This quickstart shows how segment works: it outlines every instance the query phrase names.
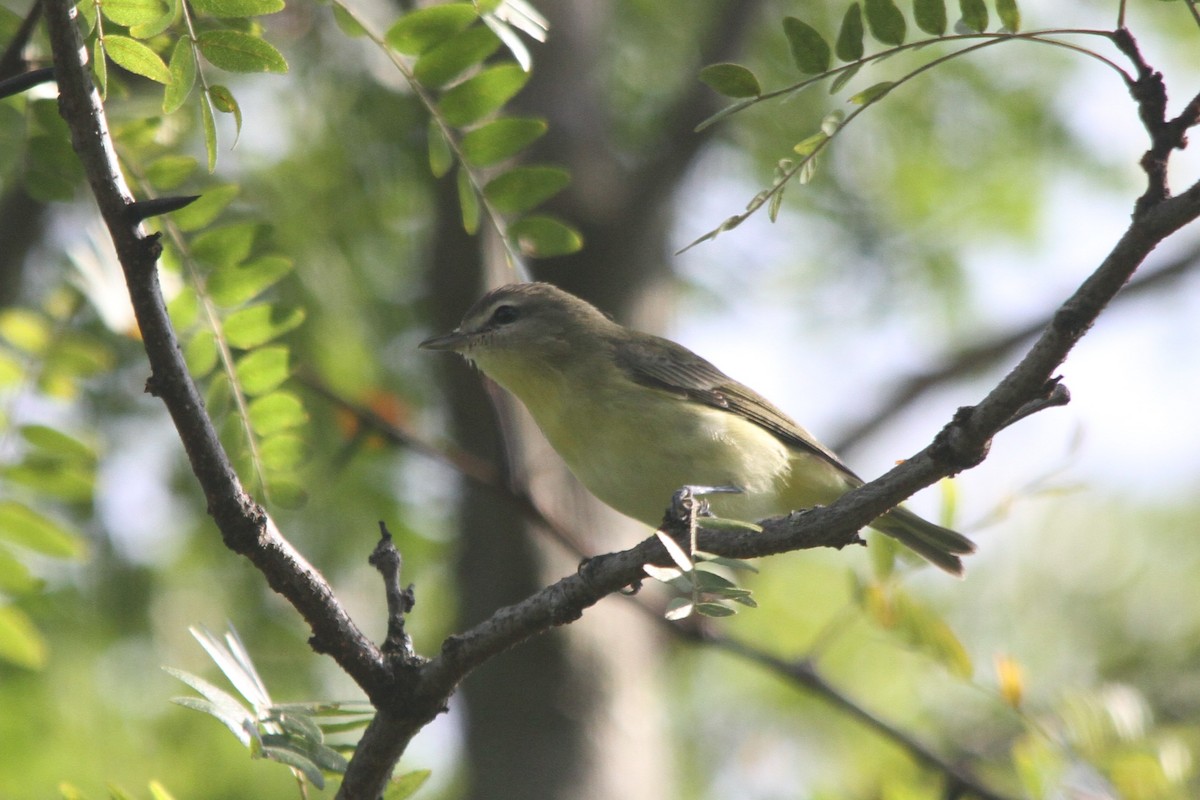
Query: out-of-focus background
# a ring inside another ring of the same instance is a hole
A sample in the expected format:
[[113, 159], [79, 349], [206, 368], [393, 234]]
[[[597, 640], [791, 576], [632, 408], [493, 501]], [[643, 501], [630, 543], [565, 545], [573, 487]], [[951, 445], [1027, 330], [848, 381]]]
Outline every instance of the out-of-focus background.
[[[833, 37], [847, 3], [578, 1], [537, 4], [551, 24], [515, 108], [550, 122], [533, 155], [569, 169], [573, 184], [548, 207], [584, 233], [582, 253], [533, 263], [534, 274], [584, 295], [623, 321], [670, 335], [776, 402], [869, 478], [924, 446], [959, 406], [976, 402], [1020, 356], [1027, 337], [1100, 262], [1124, 229], [1145, 180], [1137, 164], [1148, 143], [1121, 77], [1103, 61], [1061, 48], [1011, 41], [947, 63], [899, 88], [856, 120], [823, 155], [811, 184], [790, 186], [774, 224], [764, 214], [678, 254], [769, 185], [777, 164], [851, 93], [948, 52], [945, 45], [904, 54], [865, 70], [837, 96], [820, 86], [693, 130], [724, 101], [696, 79], [707, 62], [745, 63], [772, 89], [798, 81], [780, 19], [797, 15]], [[1200, 357], [1200, 236], [1185, 228], [1154, 256], [1061, 369], [1073, 401], [1002, 432], [983, 465], [912, 500], [915, 509], [951, 523], [980, 542], [963, 582], [905, 563], [882, 581], [867, 551], [806, 552], [765, 560], [747, 581], [761, 607], [710, 623], [722, 634], [784, 659], [807, 658], [847, 696], [1012, 797], [1190, 798], [1200, 793]], [[49, 87], [0, 102], [0, 504], [28, 503], [73, 534], [46, 549], [0, 539], [0, 615], [27, 646], [0, 654], [0, 797], [54, 798], [64, 782], [99, 798], [114, 784], [141, 798], [154, 778], [179, 798], [296, 797], [296, 784], [284, 766], [256, 760], [215, 720], [169, 702], [189, 690], [159, 667], [169, 665], [222, 681], [187, 627], [237, 628], [275, 700], [362, 699], [332, 663], [307, 649], [307, 629], [253, 569], [221, 547], [161, 404], [141, 392], [148, 372], [122, 300], [119, 272], [77, 172], [39, 172], [32, 150], [60, 147]], [[295, 3], [262, 23], [292, 67], [286, 76], [220, 76], [237, 92], [245, 122], [237, 146], [226, 114], [216, 180], [240, 186], [230, 217], [270, 227], [257, 235], [296, 265], [272, 296], [307, 315], [289, 336], [293, 392], [308, 414], [294, 480], [268, 505], [286, 536], [323, 572], [368, 634], [383, 638], [380, 583], [366, 563], [381, 518], [395, 533], [419, 601], [409, 623], [419, 652], [434, 653], [442, 638], [575, 568], [577, 560], [498, 492], [472, 484], [438, 460], [388, 443], [312, 387], [319, 385], [445, 447], [460, 446], [512, 472], [593, 553], [630, 546], [648, 532], [588, 503], [518, 416], [509, 426], [510, 458], [477, 375], [447, 356], [415, 351], [422, 337], [449, 329], [485, 286], [512, 279], [491, 238], [463, 234], [452, 178], [430, 177], [424, 112], [392, 65], [366, 39], [346, 37], [326, 5]], [[575, 624], [494, 659], [469, 678], [445, 715], [417, 737], [401, 768], [433, 770], [424, 798], [909, 798], [945, 796], [941, 777], [837, 708], [747, 659], [678, 639], [626, 598], [613, 596]], [[1184, 2], [1131, 2], [1125, 19], [1178, 105], [1200, 89], [1200, 28]], [[109, 86], [108, 113], [132, 163], [152, 147], [204, 159], [198, 111], [189, 105], [139, 135], [135, 129], [160, 113], [157, 96], [126, 74]], [[1117, 3], [1022, 7], [1024, 29], [1112, 29]], [[408, 4], [373, 3], [358, 9], [383, 30]], [[1173, 161], [1176, 189], [1195, 181], [1200, 161], [1187, 151]], [[29, 4], [6, 0], [0, 45], [13, 36]], [[1058, 36], [1125, 64], [1101, 36]], [[899, 606], [920, 610], [921, 632], [887, 625]], [[945, 368], [946, 376], [900, 404], [900, 388]], [[199, 177], [177, 191], [214, 191]]]

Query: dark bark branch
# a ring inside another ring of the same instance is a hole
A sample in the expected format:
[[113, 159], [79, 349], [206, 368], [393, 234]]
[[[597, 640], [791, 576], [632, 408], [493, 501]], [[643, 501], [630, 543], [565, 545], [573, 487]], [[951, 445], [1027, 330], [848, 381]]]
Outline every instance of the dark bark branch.
[[214, 520], [227, 546], [251, 560], [263, 573], [271, 587], [291, 601], [313, 630], [312, 647], [331, 655], [372, 697], [388, 684], [388, 669], [380, 652], [354, 625], [321, 575], [299, 555], [279, 533], [262, 508], [243, 489], [207, 415], [199, 391], [189, 375], [166, 310], [158, 280], [157, 259], [161, 250], [157, 235], [149, 236], [129, 212], [135, 201], [121, 173], [108, 131], [104, 110], [81, 55], [83, 44], [75, 23], [73, 5], [66, 0], [45, 0], [45, 10], [60, 93], [60, 108], [122, 266], [151, 368], [146, 390], [162, 399], [172, 418]]
[[0, 79], [7, 79], [17, 75], [25, 70], [26, 64], [23, 52], [29, 41], [42, 15], [42, 0], [36, 0], [25, 17], [13, 38], [8, 44], [4, 52], [0, 57]]

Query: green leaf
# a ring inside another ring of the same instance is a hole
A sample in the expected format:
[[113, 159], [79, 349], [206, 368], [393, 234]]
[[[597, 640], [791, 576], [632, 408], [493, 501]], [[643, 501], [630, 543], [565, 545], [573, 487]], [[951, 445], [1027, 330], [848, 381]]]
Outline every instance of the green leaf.
[[285, 471], [294, 470], [308, 458], [308, 448], [305, 440], [301, 437], [292, 433], [280, 433], [264, 440], [260, 445], [259, 452], [263, 464], [268, 470], [279, 471]]
[[515, 168], [499, 175], [488, 183], [484, 189], [484, 195], [495, 208], [502, 213], [517, 214], [530, 210], [564, 189], [570, 182], [570, 174], [562, 168], [546, 166], [527, 166]]
[[962, 17], [962, 25], [970, 31], [983, 32], [987, 30], [989, 18], [988, 10], [984, 0], [959, 0], [960, 9]]
[[201, 93], [201, 113], [207, 159], [207, 166], [210, 174], [215, 170], [217, 159], [217, 142], [215, 121], [211, 103], [206, 93]]
[[164, 113], [172, 113], [182, 107], [195, 83], [197, 73], [195, 55], [190, 40], [184, 37], [177, 42], [172, 52], [169, 64], [169, 69], [172, 79], [165, 89], [162, 107]]
[[873, 85], [857, 93], [849, 98], [849, 102], [860, 105], [865, 105], [875, 101], [887, 94], [896, 84], [892, 81], [885, 81]]
[[0, 593], [12, 595], [19, 595], [31, 592], [39, 588], [43, 583], [35, 578], [21, 561], [17, 560], [8, 549], [0, 547]]
[[273, 46], [261, 38], [235, 30], [214, 30], [200, 33], [197, 37], [197, 44], [202, 56], [216, 67], [232, 72], [245, 73], [265, 72], [284, 73], [288, 72], [288, 64], [280, 52]]
[[0, 503], [0, 538], [36, 552], [58, 558], [80, 558], [85, 552], [84, 541], [47, 517], [15, 501], [3, 499]]
[[232, 347], [249, 350], [260, 346], [296, 328], [304, 321], [305, 313], [304, 308], [296, 307], [291, 308], [265, 303], [247, 307], [233, 313], [225, 320], [224, 327], [225, 338]]
[[124, 69], [163, 84], [171, 84], [172, 76], [166, 65], [158, 55], [146, 45], [129, 37], [109, 34], [104, 39], [104, 49], [110, 59]]
[[308, 422], [309, 417], [300, 399], [290, 392], [278, 391], [259, 397], [249, 404], [247, 412], [250, 426], [259, 436], [269, 436], [293, 428], [300, 427]]
[[699, 74], [699, 79], [711, 88], [723, 95], [736, 98], [755, 97], [761, 94], [762, 90], [760, 81], [752, 71], [744, 66], [732, 63], [719, 63], [704, 67]]
[[210, 373], [217, 365], [220, 355], [216, 337], [212, 330], [205, 328], [201, 328], [194, 333], [184, 345], [183, 353], [188, 372], [196, 379], [202, 378]]
[[705, 602], [695, 604], [695, 612], [703, 616], [714, 617], [727, 617], [736, 614], [735, 610], [719, 603]]
[[220, 112], [233, 114], [235, 122], [235, 144], [242, 127], [242, 116], [240, 107], [230, 90], [225, 85], [215, 84], [209, 87], [208, 92], [214, 106]]
[[815, 152], [829, 139], [829, 135], [822, 131], [805, 138], [805, 139], [794, 146], [793, 150], [796, 154], [807, 157], [811, 155]]
[[192, 7], [201, 12], [217, 18], [238, 18], [264, 15], [276, 13], [284, 9], [285, 5], [283, 0], [189, 0]]
[[873, 37], [882, 43], [895, 46], [903, 43], [906, 35], [906, 22], [903, 14], [892, 0], [865, 0], [865, 13], [868, 27]]
[[190, 156], [169, 154], [161, 157], [150, 163], [146, 168], [146, 178], [155, 189], [162, 191], [169, 191], [175, 189], [192, 176], [198, 167], [198, 163], [194, 157]]
[[304, 755], [293, 750], [277, 745], [267, 745], [263, 744], [260, 752], [261, 756], [286, 765], [301, 772], [312, 785], [319, 790], [324, 789], [324, 776], [319, 767]]
[[422, 54], [413, 67], [413, 74], [421, 84], [433, 88], [439, 88], [455, 80], [469, 69], [481, 63], [499, 48], [501, 41], [491, 29], [484, 25], [473, 25], [447, 39]]
[[405, 14], [385, 33], [385, 41], [399, 52], [410, 55], [419, 55], [464, 29], [479, 17], [471, 3], [448, 3], [427, 7]]
[[443, 176], [452, 168], [454, 161], [454, 155], [446, 138], [436, 118], [432, 116], [429, 121], [427, 135], [429, 160], [431, 173], [438, 178]]
[[821, 34], [813, 27], [794, 17], [785, 17], [783, 21], [784, 32], [788, 42], [794, 62], [802, 73], [817, 74], [825, 72], [829, 67], [831, 59], [831, 51], [829, 45]]
[[0, 606], [0, 659], [21, 667], [33, 670], [41, 669], [46, 663], [48, 649], [44, 640], [28, 616], [20, 610], [10, 605]]
[[276, 345], [255, 350], [247, 354], [237, 361], [235, 369], [239, 385], [247, 395], [256, 396], [265, 394], [275, 389], [290, 376], [289, 349], [285, 346]]
[[366, 29], [341, 5], [335, 3], [332, 8], [335, 21], [339, 28], [350, 38], [357, 38], [365, 36], [367, 33]]
[[107, 60], [104, 55], [103, 44], [102, 40], [98, 36], [93, 43], [92, 54], [92, 71], [102, 100], [107, 98]]
[[171, 0], [167, 4], [165, 11], [158, 17], [150, 21], [134, 25], [130, 29], [130, 35], [137, 39], [146, 40], [155, 37], [167, 30], [179, 17], [181, 6], [180, 0]]
[[518, 153], [545, 133], [548, 127], [544, 119], [509, 117], [495, 120], [470, 131], [461, 139], [460, 146], [464, 157], [471, 165], [482, 167], [491, 166], [504, 161]]
[[945, 6], [945, 0], [914, 0], [914, 18], [919, 28], [929, 34], [940, 37], [946, 33], [947, 27], [947, 14]]
[[414, 795], [429, 778], [431, 774], [431, 770], [414, 770], [392, 778], [384, 792], [382, 800], [407, 800]]
[[198, 261], [216, 268], [221, 268], [238, 264], [247, 258], [251, 252], [263, 226], [255, 222], [242, 222], [207, 230], [197, 235], [191, 242], [191, 254]]
[[996, 11], [1001, 21], [1003, 28], [1009, 32], [1016, 33], [1020, 31], [1021, 25], [1021, 18], [1019, 9], [1015, 0], [996, 0]]
[[26, 442], [58, 458], [70, 461], [94, 464], [98, 458], [93, 448], [77, 439], [57, 429], [43, 425], [30, 424], [22, 426], [19, 430]]
[[553, 217], [545, 215], [530, 215], [519, 220], [510, 226], [509, 235], [521, 252], [529, 257], [546, 258], [579, 252], [583, 245], [583, 239], [578, 230]]
[[457, 194], [461, 210], [464, 230], [470, 235], [474, 235], [478, 230], [480, 219], [480, 204], [469, 172], [464, 166], [460, 166], [456, 176], [456, 184]]
[[128, 27], [156, 21], [168, 10], [162, 0], [103, 0], [100, 10], [104, 17], [119, 25]]
[[28, 309], [13, 308], [0, 311], [0, 337], [22, 352], [32, 356], [42, 356], [51, 341], [51, 332], [49, 322], [45, 317]]
[[478, 74], [447, 91], [440, 100], [439, 108], [448, 123], [456, 127], [467, 127], [500, 108], [524, 86], [530, 76], [514, 63], [505, 63], [484, 69]]
[[851, 4], [843, 18], [837, 39], [835, 49], [836, 55], [840, 60], [849, 62], [861, 59], [864, 53], [864, 31], [861, 8], [858, 2]]
[[207, 190], [194, 202], [172, 214], [172, 219], [184, 232], [192, 232], [209, 226], [239, 193], [241, 188], [234, 184], [225, 184]]
[[227, 265], [217, 270], [209, 276], [206, 288], [215, 303], [224, 307], [234, 307], [253, 299], [287, 274], [293, 267], [293, 262], [288, 258], [277, 255], [267, 255], [235, 266]]

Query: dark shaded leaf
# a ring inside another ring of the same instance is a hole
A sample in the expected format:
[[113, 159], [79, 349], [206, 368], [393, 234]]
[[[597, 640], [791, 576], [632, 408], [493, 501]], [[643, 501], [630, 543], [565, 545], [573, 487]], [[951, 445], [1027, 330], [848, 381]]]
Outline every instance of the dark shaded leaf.
[[867, 24], [872, 36], [882, 43], [895, 46], [903, 43], [906, 35], [906, 22], [903, 14], [892, 0], [865, 0], [865, 12]]
[[495, 120], [469, 132], [462, 138], [460, 145], [464, 158], [474, 166], [485, 167], [500, 163], [515, 155], [544, 134], [548, 126], [544, 119], [509, 117]]
[[827, 71], [832, 57], [830, 46], [816, 29], [795, 17], [784, 17], [783, 26], [795, 64], [801, 72], [808, 74], [817, 74]]
[[947, 32], [947, 15], [945, 5], [945, 0], [914, 0], [914, 18], [919, 28], [927, 33], [941, 37]]
[[436, 118], [430, 117], [427, 133], [429, 163], [431, 172], [434, 176], [439, 178], [445, 175], [454, 164], [454, 155], [447, 140]]
[[530, 210], [564, 189], [570, 182], [570, 174], [562, 168], [546, 166], [526, 166], [513, 169], [499, 175], [488, 183], [484, 189], [484, 195], [495, 208], [502, 213], [517, 214]]
[[574, 228], [553, 217], [542, 215], [531, 215], [520, 220], [510, 226], [509, 233], [521, 252], [531, 257], [544, 258], [571, 254], [580, 250], [583, 245], [582, 235]]
[[858, 2], [851, 4], [843, 18], [840, 30], [837, 38], [835, 50], [837, 56], [840, 60], [848, 62], [860, 59], [864, 53], [864, 31], [861, 8]]
[[959, 0], [962, 25], [970, 31], [979, 32], [986, 31], [989, 21], [988, 9], [984, 0]]
[[480, 206], [479, 199], [469, 173], [465, 167], [460, 166], [456, 176], [456, 189], [462, 215], [464, 231], [473, 236], [478, 230], [480, 219]]
[[446, 92], [439, 102], [439, 108], [448, 123], [456, 127], [467, 127], [500, 108], [524, 86], [530, 76], [517, 65], [510, 62], [490, 67]]
[[422, 54], [414, 66], [413, 74], [421, 84], [434, 88], [439, 88], [453, 81], [469, 69], [481, 63], [499, 48], [500, 40], [491, 29], [483, 25], [474, 25], [456, 34]]
[[699, 74], [699, 79], [711, 88], [723, 95], [736, 98], [749, 97], [755, 97], [761, 94], [762, 90], [760, 81], [751, 70], [741, 65], [730, 63], [719, 63], [704, 67]]
[[1020, 31], [1021, 25], [1021, 18], [1019, 9], [1016, 0], [996, 0], [996, 11], [1001, 21], [1003, 28], [1009, 32], [1016, 33]]

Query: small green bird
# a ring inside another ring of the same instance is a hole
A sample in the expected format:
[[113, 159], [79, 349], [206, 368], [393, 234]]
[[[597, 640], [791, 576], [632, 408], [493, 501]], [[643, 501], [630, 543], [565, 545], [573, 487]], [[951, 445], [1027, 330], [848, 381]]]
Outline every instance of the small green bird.
[[[619, 325], [587, 302], [547, 283], [518, 283], [495, 289], [476, 302], [453, 332], [422, 342], [422, 349], [456, 351], [523, 402], [551, 444], [579, 480], [599, 499], [622, 513], [656, 528], [674, 492], [684, 486], [736, 487], [740, 492], [710, 496], [713, 511], [723, 517], [752, 520], [827, 503], [864, 483], [837, 456], [767, 400], [678, 343]], [[929, 522], [900, 506], [877, 518], [871, 525], [953, 575], [962, 575], [961, 555], [973, 553], [975, 544], [961, 534]]]

